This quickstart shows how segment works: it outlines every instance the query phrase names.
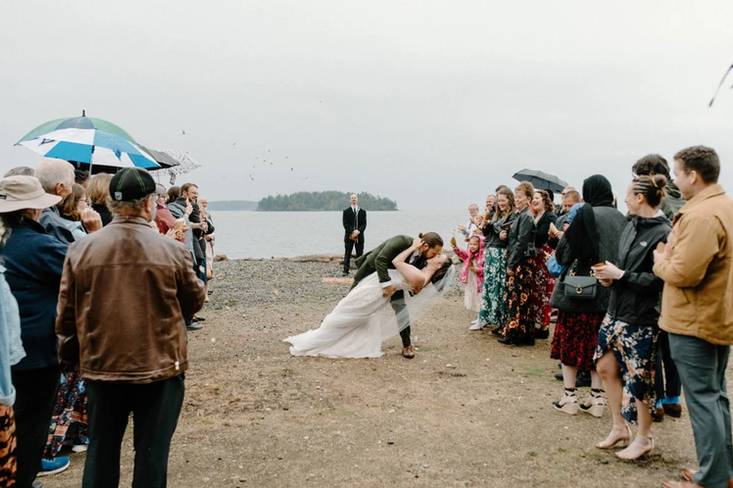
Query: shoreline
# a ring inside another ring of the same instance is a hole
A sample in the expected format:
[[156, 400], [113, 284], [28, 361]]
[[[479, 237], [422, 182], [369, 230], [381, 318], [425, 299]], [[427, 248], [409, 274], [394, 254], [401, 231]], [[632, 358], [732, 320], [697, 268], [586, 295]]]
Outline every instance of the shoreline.
[[[343, 255], [325, 254], [314, 254], [289, 257], [283, 256], [272, 256], [268, 258], [243, 257], [231, 258], [222, 254], [223, 255], [215, 255], [214, 259], [214, 263], [230, 262], [234, 261], [257, 262], [265, 262], [269, 261], [278, 262], [316, 263], [334, 263], [343, 264]], [[443, 252], [451, 258], [455, 257], [455, 253], [450, 249], [444, 248]], [[352, 257], [352, 262], [357, 258]]]

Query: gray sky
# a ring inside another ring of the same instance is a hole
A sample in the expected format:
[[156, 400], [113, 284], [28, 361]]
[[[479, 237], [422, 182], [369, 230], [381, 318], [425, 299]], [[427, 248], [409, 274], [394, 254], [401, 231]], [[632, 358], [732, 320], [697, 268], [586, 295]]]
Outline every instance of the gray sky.
[[396, 199], [402, 208], [459, 208], [479, 199], [522, 167], [544, 169], [579, 185], [583, 178], [600, 171], [610, 178], [618, 194], [629, 181], [631, 163], [648, 152], [659, 152], [669, 158], [681, 147], [701, 143], [716, 147], [723, 162], [722, 184], [733, 190], [733, 92], [725, 87], [712, 110], [706, 105], [726, 67], [733, 62], [733, 2], [614, 2], [613, 6], [591, 2], [385, 1], [362, 2], [313, 0], [127, 2], [7, 0], [0, 3], [0, 170], [35, 161], [34, 153], [11, 144], [43, 121], [86, 113], [119, 124], [146, 146], [187, 151], [205, 166], [189, 175], [210, 199], [258, 199], [269, 194], [308, 190], [367, 191]]

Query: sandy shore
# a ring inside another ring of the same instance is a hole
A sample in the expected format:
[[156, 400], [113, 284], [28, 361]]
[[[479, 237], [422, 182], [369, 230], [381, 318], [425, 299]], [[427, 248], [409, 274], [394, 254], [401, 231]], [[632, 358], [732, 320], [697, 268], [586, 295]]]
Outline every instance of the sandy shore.
[[[398, 337], [384, 344], [385, 357], [374, 360], [337, 360], [290, 357], [282, 338], [317, 326], [322, 318], [348, 290], [347, 284], [323, 283], [322, 278], [338, 276], [338, 263], [236, 260], [218, 263], [211, 301], [200, 315], [206, 318], [205, 329], [190, 334], [190, 363], [184, 407], [171, 450], [168, 485], [172, 487], [384, 487], [580, 486], [584, 487], [661, 486], [662, 480], [675, 476], [679, 467], [694, 465], [694, 452], [688, 417], [655, 424], [657, 447], [653, 454], [639, 463], [624, 463], [593, 447], [609, 430], [610, 418], [596, 419], [587, 415], [570, 417], [552, 410], [551, 403], [561, 392], [561, 385], [551, 377], [558, 367], [549, 357], [548, 340], [532, 348], [501, 347], [489, 333], [467, 331], [469, 319], [458, 288], [436, 304], [431, 314], [414, 326], [413, 336], [419, 352], [413, 361], [402, 359]], [[47, 487], [79, 487], [85, 454], [73, 454], [70, 470], [42, 480]], [[122, 486], [130, 486], [132, 453], [130, 428], [124, 445]]]

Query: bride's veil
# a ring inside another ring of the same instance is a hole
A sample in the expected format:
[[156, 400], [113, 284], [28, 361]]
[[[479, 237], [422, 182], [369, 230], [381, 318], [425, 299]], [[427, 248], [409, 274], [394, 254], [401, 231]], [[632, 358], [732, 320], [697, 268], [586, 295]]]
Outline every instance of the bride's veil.
[[434, 283], [428, 283], [417, 295], [412, 295], [405, 293], [405, 307], [395, 313], [395, 317], [399, 332], [412, 324], [410, 323], [423, 317], [437, 298], [442, 297], [449, 291], [455, 275], [455, 267], [452, 263], [446, 271], [445, 275], [441, 279]]

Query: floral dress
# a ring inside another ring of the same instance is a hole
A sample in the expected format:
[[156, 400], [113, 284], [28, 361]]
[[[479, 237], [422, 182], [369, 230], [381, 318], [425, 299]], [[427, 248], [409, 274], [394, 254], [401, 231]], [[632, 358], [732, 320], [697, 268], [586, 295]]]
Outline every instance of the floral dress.
[[[506, 293], [507, 287], [507, 251], [506, 244], [500, 244], [496, 239], [501, 229], [506, 229], [516, 217], [513, 213], [507, 216], [499, 218], [485, 229], [485, 234], [487, 238], [485, 250], [484, 279], [482, 290], [481, 303], [479, 318], [481, 325], [496, 328], [502, 327], [507, 322], [508, 310]], [[497, 244], [492, 246], [492, 242]]]
[[479, 314], [480, 324], [489, 326], [498, 327], [504, 324], [506, 320], [508, 309], [505, 295], [507, 282], [507, 253], [506, 248], [487, 247], [485, 253], [484, 279], [481, 306]]
[[74, 372], [61, 373], [61, 375], [49, 431], [48, 438], [43, 457], [47, 459], [54, 459], [64, 445], [87, 445], [89, 441], [87, 407], [87, 395], [84, 381], [78, 373]]

